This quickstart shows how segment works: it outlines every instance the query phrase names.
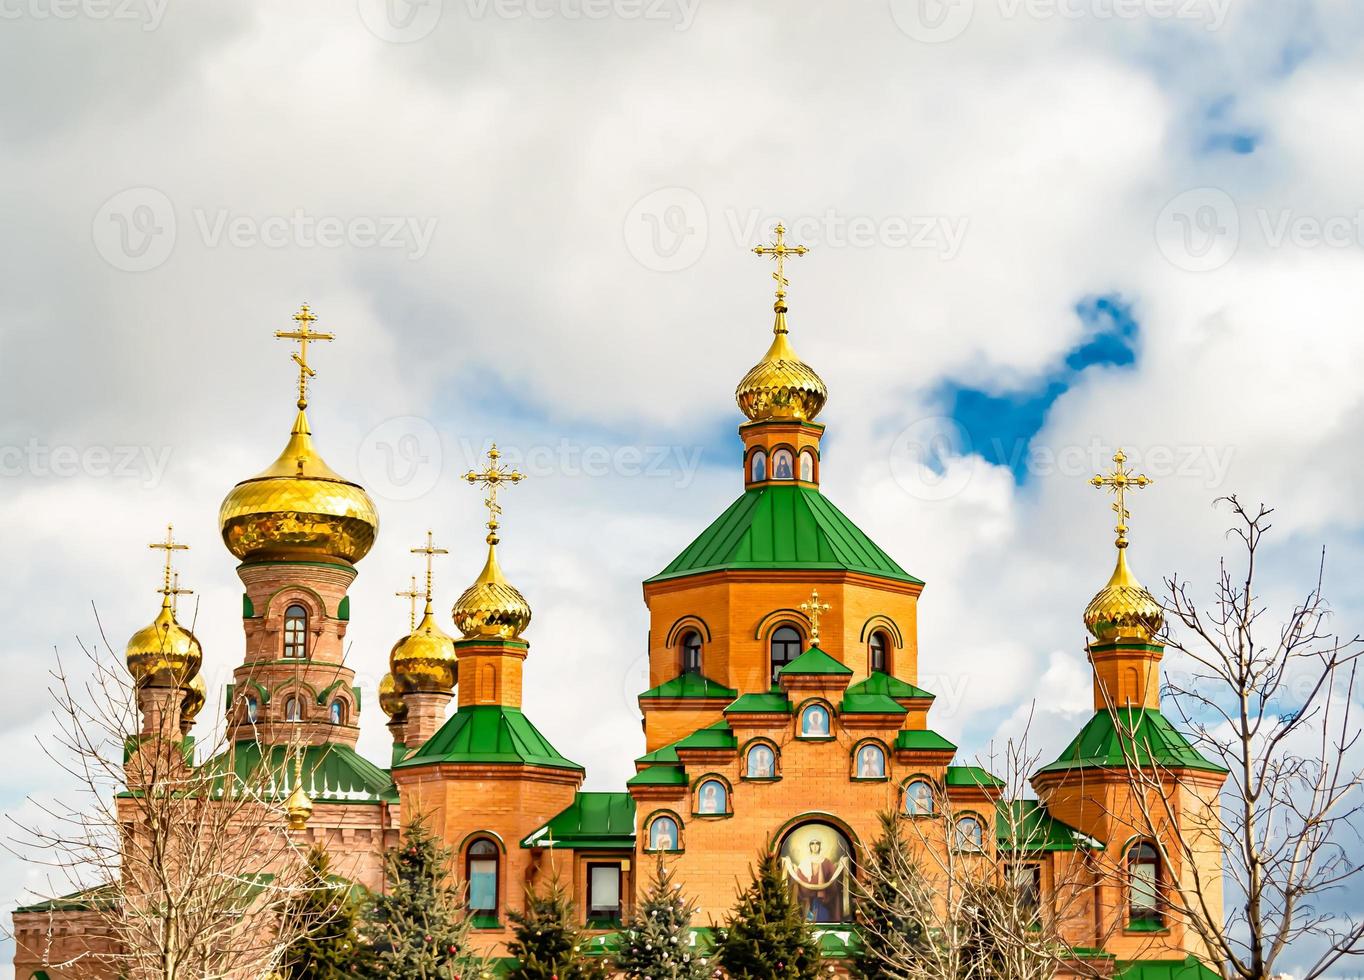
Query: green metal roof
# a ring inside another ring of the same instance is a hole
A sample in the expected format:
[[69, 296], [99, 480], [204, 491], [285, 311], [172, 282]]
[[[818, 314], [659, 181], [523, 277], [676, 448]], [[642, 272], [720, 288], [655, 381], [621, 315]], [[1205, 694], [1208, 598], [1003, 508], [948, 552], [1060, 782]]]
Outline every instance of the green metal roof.
[[816, 646], [812, 646], [794, 660], [782, 667], [778, 676], [797, 676], [816, 675], [847, 676], [853, 674], [852, 670]]
[[907, 573], [816, 489], [794, 485], [767, 484], [745, 492], [651, 582], [722, 569], [752, 569], [817, 568], [855, 571], [922, 585], [922, 581]]
[[684, 673], [644, 692], [638, 697], [642, 699], [693, 698], [733, 699], [737, 695], [737, 691], [696, 673]]
[[[344, 744], [331, 743], [303, 748], [301, 766], [303, 789], [314, 802], [343, 803], [372, 803], [397, 801], [397, 791], [388, 773]], [[275, 799], [284, 799], [294, 786], [293, 747], [286, 744], [264, 746], [255, 741], [237, 741], [230, 749], [203, 763], [206, 773], [215, 778], [215, 787], [230, 766], [237, 779], [267, 787]]]
[[1076, 850], [1082, 848], [1090, 850], [1103, 850], [1101, 843], [1078, 830], [1054, 818], [1038, 800], [1016, 800], [999, 804], [996, 809], [996, 836], [1002, 849], [1024, 853], [1035, 853]]
[[90, 911], [102, 906], [109, 907], [119, 895], [118, 888], [107, 884], [78, 891], [68, 895], [14, 908], [14, 913], [43, 913], [73, 911]]
[[721, 720], [690, 734], [674, 744], [676, 750], [696, 749], [737, 749], [737, 739], [727, 722]]
[[1184, 960], [1153, 960], [1119, 961], [1113, 980], [1221, 980], [1221, 974], [1191, 956]]
[[961, 787], [982, 789], [987, 788], [997, 789], [1004, 787], [1004, 781], [983, 768], [976, 766], [948, 766], [945, 775], [945, 785], [949, 787]]
[[899, 699], [935, 699], [934, 695], [914, 685], [892, 676], [878, 671], [873, 673], [865, 680], [847, 687], [847, 694], [874, 694]]
[[671, 743], [635, 759], [637, 764], [681, 764], [676, 751], [676, 743]]
[[1057, 760], [1041, 769], [1041, 773], [1097, 768], [1125, 768], [1131, 760], [1143, 767], [1183, 768], [1222, 773], [1228, 771], [1203, 757], [1164, 717], [1158, 709], [1120, 708], [1113, 712], [1103, 710], [1096, 713]]
[[784, 692], [776, 691], [743, 694], [723, 710], [726, 714], [737, 713], [790, 713], [792, 709], [789, 700]]
[[689, 783], [684, 770], [680, 765], [654, 765], [645, 769], [627, 781], [626, 786], [685, 786]]
[[881, 714], [907, 714], [907, 710], [894, 699], [885, 695], [873, 694], [845, 694], [840, 709], [841, 713], [850, 714], [866, 713]]
[[899, 732], [896, 739], [895, 748], [899, 750], [922, 751], [955, 751], [957, 746], [937, 733], [929, 730], [905, 730]]
[[628, 793], [602, 792], [579, 792], [571, 805], [521, 841], [522, 847], [543, 846], [568, 849], [634, 849], [636, 803]]
[[432, 737], [414, 753], [393, 768], [401, 768], [446, 763], [513, 763], [583, 771], [583, 767], [563, 757], [535, 727], [519, 709], [498, 705], [473, 705], [459, 708]]

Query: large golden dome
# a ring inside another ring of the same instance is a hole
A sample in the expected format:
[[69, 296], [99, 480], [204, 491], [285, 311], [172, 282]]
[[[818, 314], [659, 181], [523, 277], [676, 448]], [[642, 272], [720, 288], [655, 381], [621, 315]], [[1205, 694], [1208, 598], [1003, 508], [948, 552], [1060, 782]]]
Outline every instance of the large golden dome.
[[1164, 626], [1164, 613], [1158, 601], [1139, 581], [1127, 566], [1125, 546], [1119, 546], [1116, 567], [1107, 584], [1089, 603], [1084, 614], [1085, 625], [1098, 642], [1129, 641], [1152, 642]]
[[261, 473], [234, 486], [220, 507], [220, 523], [225, 546], [242, 561], [332, 559], [354, 564], [366, 555], [376, 539], [379, 521], [373, 501], [362, 487], [341, 477], [326, 464], [314, 446], [305, 412], [300, 408], [287, 445], [276, 461]]
[[453, 640], [438, 627], [428, 600], [423, 618], [410, 635], [398, 641], [391, 650], [390, 659], [391, 672], [402, 691], [439, 691], [448, 693], [453, 690], [458, 675]]
[[489, 552], [485, 566], [476, 580], [456, 601], [452, 610], [454, 622], [466, 638], [518, 639], [531, 620], [531, 610], [524, 596], [507, 581], [500, 568], [496, 553], [497, 538], [494, 533], [488, 535]]
[[127, 644], [125, 656], [128, 668], [138, 686], [178, 687], [187, 683], [199, 670], [202, 663], [202, 651], [200, 643], [192, 633], [178, 624], [172, 606], [171, 597], [168, 593], [163, 596], [162, 608], [153, 622], [135, 633]]
[[741, 411], [752, 421], [787, 419], [813, 421], [825, 404], [828, 394], [826, 385], [816, 372], [796, 355], [789, 342], [785, 318], [785, 305], [779, 301], [773, 342], [764, 356], [744, 377], [736, 390], [736, 400]]

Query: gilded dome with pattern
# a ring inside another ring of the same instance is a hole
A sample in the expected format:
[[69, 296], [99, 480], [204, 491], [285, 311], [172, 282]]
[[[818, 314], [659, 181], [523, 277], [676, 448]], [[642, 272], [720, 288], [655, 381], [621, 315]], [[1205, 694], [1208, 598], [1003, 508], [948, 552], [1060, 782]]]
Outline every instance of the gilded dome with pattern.
[[199, 671], [202, 661], [202, 651], [200, 643], [192, 633], [177, 623], [169, 595], [165, 595], [161, 609], [153, 623], [136, 632], [128, 642], [125, 655], [128, 668], [138, 685], [174, 687], [182, 686]]
[[813, 421], [825, 404], [828, 394], [826, 384], [811, 367], [797, 357], [789, 342], [783, 314], [779, 311], [775, 337], [766, 354], [743, 378], [736, 391], [736, 400], [740, 409], [752, 421], [763, 421], [775, 419]]
[[287, 446], [274, 463], [260, 474], [234, 486], [220, 507], [220, 524], [225, 545], [238, 558], [247, 562], [275, 560], [339, 560], [352, 564], [367, 555], [375, 540], [380, 522], [373, 501], [362, 487], [337, 475], [322, 459], [313, 444], [305, 412], [299, 411]]
[[1089, 603], [1084, 614], [1085, 625], [1098, 642], [1130, 640], [1152, 642], [1164, 626], [1164, 614], [1159, 602], [1137, 579], [1127, 566], [1125, 547], [1119, 547], [1116, 566], [1108, 583]]
[[195, 674], [185, 686], [181, 712], [181, 719], [183, 723], [188, 724], [194, 721], [206, 703], [207, 697], [207, 686], [201, 674]]
[[452, 610], [454, 622], [466, 638], [518, 639], [531, 620], [531, 610], [524, 596], [508, 582], [502, 573], [496, 555], [496, 540], [489, 541], [488, 559], [479, 577], [456, 601]]
[[391, 650], [390, 659], [391, 673], [404, 691], [450, 692], [454, 688], [457, 677], [457, 666], [453, 640], [438, 627], [428, 601], [423, 618], [410, 635], [398, 641]]
[[378, 684], [378, 698], [381, 709], [390, 720], [405, 720], [407, 707], [397, 680], [391, 672], [385, 674]]

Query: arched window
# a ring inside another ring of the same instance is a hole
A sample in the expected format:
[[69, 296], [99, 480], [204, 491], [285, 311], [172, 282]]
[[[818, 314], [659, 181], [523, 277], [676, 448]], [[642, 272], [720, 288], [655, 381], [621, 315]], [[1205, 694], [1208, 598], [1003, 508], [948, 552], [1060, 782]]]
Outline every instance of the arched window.
[[752, 455], [750, 476], [751, 482], [761, 482], [766, 480], [766, 469], [767, 457], [765, 452], [758, 450]]
[[781, 626], [773, 632], [770, 643], [772, 674], [773, 683], [777, 682], [777, 676], [781, 668], [801, 655], [801, 635], [795, 628], [788, 626]]
[[303, 659], [307, 657], [307, 610], [302, 605], [294, 604], [286, 608], [284, 623], [284, 638], [283, 657], [287, 659]]
[[888, 644], [886, 634], [879, 630], [872, 633], [869, 643], [869, 664], [870, 672], [887, 673], [887, 654]]
[[292, 696], [286, 699], [285, 706], [285, 720], [289, 722], [300, 722], [302, 719], [301, 702], [299, 698]]
[[720, 815], [729, 813], [728, 802], [728, 789], [724, 783], [717, 779], [706, 779], [698, 787], [696, 793], [695, 813], [703, 815]]
[[800, 452], [799, 465], [800, 480], [804, 482], [814, 482], [814, 456], [813, 451], [807, 449]]
[[971, 814], [960, 818], [956, 821], [954, 838], [956, 849], [964, 851], [982, 851], [984, 844], [983, 827], [979, 819]]
[[776, 768], [776, 755], [772, 747], [763, 743], [757, 743], [750, 747], [746, 756], [745, 776], [749, 779], [775, 779], [777, 775]]
[[832, 737], [830, 709], [822, 703], [814, 703], [805, 707], [801, 712], [799, 734], [801, 738], [820, 739], [827, 739]]
[[857, 748], [854, 758], [854, 771], [856, 779], [884, 779], [886, 775], [886, 758], [884, 749], [875, 743], [867, 742]]
[[1129, 917], [1131, 921], [1148, 922], [1161, 922], [1160, 901], [1161, 861], [1158, 851], [1151, 843], [1143, 841], [1135, 844], [1128, 850], [1127, 859], [1129, 882]]
[[493, 841], [483, 838], [470, 843], [466, 856], [466, 877], [468, 885], [468, 906], [471, 913], [476, 916], [496, 917], [498, 909], [500, 851]]
[[680, 833], [677, 820], [670, 816], [661, 815], [654, 818], [649, 825], [646, 850], [653, 851], [679, 851]]
[[248, 724], [254, 725], [258, 722], [259, 708], [259, 700], [253, 695], [248, 695], [245, 699], [246, 716]]
[[690, 630], [684, 636], [682, 642], [682, 673], [687, 674], [701, 674], [701, 666], [702, 640], [698, 631]]
[[341, 725], [345, 723], [346, 718], [345, 705], [339, 698], [332, 701], [329, 708], [330, 720], [333, 725]]
[[933, 787], [927, 779], [916, 779], [909, 782], [905, 787], [904, 800], [904, 810], [907, 816], [924, 816], [931, 815], [934, 811], [934, 800]]
[[786, 449], [779, 449], [772, 454], [772, 471], [773, 479], [780, 480], [790, 480], [794, 479], [792, 452]]

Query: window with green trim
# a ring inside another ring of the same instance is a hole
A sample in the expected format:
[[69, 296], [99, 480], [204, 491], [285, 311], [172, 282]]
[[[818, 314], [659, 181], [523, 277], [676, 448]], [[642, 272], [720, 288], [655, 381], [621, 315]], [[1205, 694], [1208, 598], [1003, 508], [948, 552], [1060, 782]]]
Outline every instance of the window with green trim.
[[911, 779], [905, 786], [903, 799], [904, 805], [904, 813], [908, 816], [928, 816], [933, 814], [935, 810], [935, 797], [933, 785], [929, 780], [922, 778]]
[[980, 818], [974, 815], [966, 815], [957, 819], [954, 828], [954, 846], [959, 851], [978, 852], [984, 849], [984, 829]]

